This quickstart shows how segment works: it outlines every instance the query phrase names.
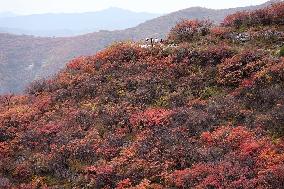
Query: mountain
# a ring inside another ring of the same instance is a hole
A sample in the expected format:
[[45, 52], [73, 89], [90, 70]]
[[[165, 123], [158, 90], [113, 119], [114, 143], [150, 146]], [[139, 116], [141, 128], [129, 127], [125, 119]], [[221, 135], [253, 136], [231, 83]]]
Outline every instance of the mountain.
[[75, 37], [61, 38], [45, 38], [21, 35], [0, 34], [0, 93], [16, 92], [17, 93], [22, 92], [25, 87], [32, 81], [52, 75], [64, 67], [67, 62], [77, 56], [90, 55], [117, 41], [128, 40], [133, 40], [137, 41], [149, 37], [164, 37], [177, 22], [183, 19], [201, 18], [209, 18], [214, 19], [215, 22], [219, 22], [227, 15], [242, 10], [251, 10], [267, 6], [270, 2], [257, 6], [219, 10], [215, 10], [197, 7], [186, 9], [156, 18], [129, 29], [112, 31], [101, 31]]
[[96, 12], [78, 13], [68, 13], [46, 14], [42, 14], [21, 16], [17, 16], [5, 18], [0, 18], [0, 26], [3, 30], [1, 31], [12, 32], [15, 34], [23, 34], [39, 36], [69, 36], [83, 34], [96, 31], [103, 30], [120, 30], [128, 28], [133, 27], [147, 20], [149, 20], [159, 16], [161, 16], [157, 14], [132, 12], [132, 11], [112, 7], [108, 9]]
[[139, 43], [129, 42], [117, 43], [91, 56], [79, 57], [69, 62], [66, 67], [51, 78], [35, 82], [28, 87], [24, 95], [0, 95], [0, 188], [7, 189], [73, 189], [77, 188], [92, 189], [247, 189], [255, 188], [280, 189], [284, 186], [284, 22], [284, 3], [279, 4], [250, 13], [244, 12], [231, 15], [226, 17], [222, 26], [213, 26], [204, 21], [184, 20], [174, 26], [163, 44], [157, 44], [153, 47], [142, 47]]

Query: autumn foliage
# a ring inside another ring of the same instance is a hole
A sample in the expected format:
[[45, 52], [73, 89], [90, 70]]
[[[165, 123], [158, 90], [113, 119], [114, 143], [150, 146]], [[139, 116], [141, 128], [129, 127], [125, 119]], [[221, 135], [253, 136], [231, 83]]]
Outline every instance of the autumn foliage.
[[179, 23], [173, 28], [172, 29], [169, 35], [169, 40], [170, 40], [177, 43], [184, 42], [189, 42], [197, 39], [200, 37], [207, 35], [210, 31], [211, 24], [210, 21], [189, 20], [188, 20], [184, 20]]
[[266, 8], [261, 9], [250, 12], [240, 12], [227, 16], [224, 20], [223, 25], [226, 26], [232, 26], [238, 28], [242, 26], [249, 26], [270, 25], [275, 25], [273, 24], [279, 25], [283, 25], [284, 21], [283, 22], [284, 12], [284, 6], [283, 2], [279, 2], [281, 3], [276, 3]]
[[[284, 92], [284, 59], [277, 53], [282, 46], [283, 23], [276, 20], [280, 10], [270, 23], [264, 23], [257, 27], [252, 25], [243, 31], [249, 38], [245, 40], [239, 39], [240, 32], [234, 25], [212, 26], [206, 21], [183, 21], [172, 30], [165, 44], [157, 44], [153, 47], [146, 48], [131, 42], [120, 42], [109, 47], [93, 56], [76, 58], [64, 69], [52, 78], [32, 83], [23, 96], [13, 95], [0, 96], [0, 188], [10, 189], [63, 188], [142, 189], [185, 188], [231, 189], [240, 188], [282, 188], [284, 184]], [[273, 43], [269, 39], [263, 40], [254, 36], [273, 30], [278, 32]], [[262, 10], [277, 11], [283, 4], [278, 4]], [[270, 18], [270, 13], [265, 12], [266, 16]]]

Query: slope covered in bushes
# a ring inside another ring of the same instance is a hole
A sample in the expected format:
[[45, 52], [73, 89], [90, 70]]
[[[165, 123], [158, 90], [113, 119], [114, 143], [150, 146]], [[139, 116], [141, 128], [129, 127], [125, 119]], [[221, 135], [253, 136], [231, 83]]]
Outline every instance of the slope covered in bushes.
[[[224, 9], [217, 10], [198, 7], [189, 8], [168, 14], [145, 22], [135, 27], [123, 30], [110, 31], [102, 30], [101, 31], [73, 37], [38, 37], [22, 35], [16, 35], [6, 34], [0, 31], [0, 95], [11, 93], [22, 94], [25, 88], [29, 83], [38, 79], [46, 78], [55, 74], [60, 70], [64, 68], [67, 62], [74, 58], [74, 57], [92, 55], [102, 49], [116, 41], [127, 40], [134, 40], [136, 41], [143, 40], [150, 37], [164, 37], [175, 24], [182, 19], [200, 19], [210, 17], [214, 22], [219, 23], [228, 15], [241, 10], [254, 10], [276, 2], [281, 0], [271, 0], [260, 5], [236, 8]], [[101, 19], [92, 21], [91, 20], [93, 26], [97, 22], [107, 22]], [[46, 24], [39, 24], [43, 27], [46, 27]], [[73, 25], [76, 25], [75, 21], [72, 19]], [[23, 21], [22, 24], [27, 24], [27, 21]], [[116, 20], [115, 15], [111, 16]]]
[[[27, 90], [27, 94], [22, 96], [0, 96], [0, 188], [115, 188], [119, 189], [202, 188], [280, 188], [284, 185], [284, 59], [281, 52], [284, 40], [283, 22], [275, 22], [252, 24], [241, 24], [242, 28], [234, 24], [230, 16], [222, 26], [215, 26], [206, 21], [183, 21], [172, 29], [165, 44], [158, 44], [154, 47], [144, 48], [136, 43], [118, 43], [92, 56], [76, 58], [68, 64], [66, 68], [51, 79], [34, 82]], [[260, 14], [270, 17], [266, 10], [283, 9], [283, 2], [269, 8], [250, 13], [256, 20]]]

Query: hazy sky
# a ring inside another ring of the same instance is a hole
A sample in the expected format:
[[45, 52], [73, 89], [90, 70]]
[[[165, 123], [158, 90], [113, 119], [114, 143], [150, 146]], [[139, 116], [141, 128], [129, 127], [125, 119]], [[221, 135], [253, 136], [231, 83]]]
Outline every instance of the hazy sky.
[[260, 4], [265, 2], [268, 0], [0, 0], [0, 12], [12, 12], [20, 14], [28, 14], [53, 12], [81, 12], [94, 11], [104, 9], [110, 7], [118, 7], [135, 11], [144, 12], [162, 13], [166, 13], [194, 6], [199, 6], [211, 8], [226, 8], [243, 6]]

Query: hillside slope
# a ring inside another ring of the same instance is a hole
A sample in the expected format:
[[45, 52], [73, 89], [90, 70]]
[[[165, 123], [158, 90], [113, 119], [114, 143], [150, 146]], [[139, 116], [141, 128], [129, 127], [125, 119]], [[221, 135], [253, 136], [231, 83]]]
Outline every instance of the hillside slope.
[[105, 189], [109, 188], [122, 189], [156, 189], [171, 188], [175, 189], [200, 188], [216, 189], [257, 188], [281, 188], [284, 184], [284, 67], [284, 2], [252, 12], [237, 13], [226, 17], [222, 26], [212, 26], [208, 21], [184, 20], [172, 28], [165, 43], [151, 47], [142, 48], [139, 44], [128, 42], [116, 44], [91, 56], [80, 57], [73, 60], [60, 72], [50, 79], [35, 82], [27, 89], [27, 94], [20, 96], [10, 95], [0, 96], [0, 188], [14, 188], [33, 189], [40, 188], [55, 189], [88, 188]]
[[209, 17], [215, 21], [218, 22], [227, 15], [234, 12], [247, 9], [254, 9], [265, 6], [270, 3], [262, 4], [264, 5], [242, 8], [237, 8], [225, 10], [213, 10], [202, 8], [191, 8], [183, 10], [148, 21], [134, 28], [112, 32], [106, 31], [97, 32], [77, 37], [63, 38], [42, 38], [27, 36], [17, 36], [5, 34], [0, 34], [0, 54], [1, 60], [0, 64], [4, 64], [6, 65], [1, 67], [0, 78], [0, 94], [11, 92], [22, 92], [27, 84], [36, 79], [52, 75], [65, 66], [68, 61], [75, 57], [83, 55], [90, 55], [102, 49], [116, 41], [125, 40], [139, 40], [144, 39], [147, 37], [164, 37], [175, 24], [183, 18], [191, 19], [192, 18], [197, 18], [201, 19]]

